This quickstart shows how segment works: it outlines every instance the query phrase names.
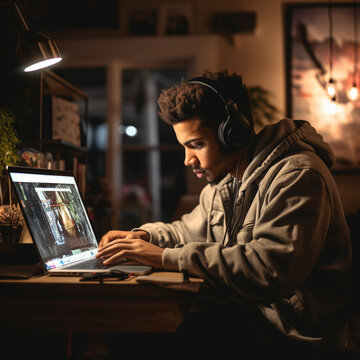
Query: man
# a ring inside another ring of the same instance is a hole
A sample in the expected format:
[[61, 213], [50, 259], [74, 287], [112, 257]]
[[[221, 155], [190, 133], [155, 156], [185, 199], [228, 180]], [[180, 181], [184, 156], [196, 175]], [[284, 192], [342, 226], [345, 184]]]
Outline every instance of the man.
[[[308, 122], [285, 119], [276, 124], [267, 126], [259, 134], [255, 134], [246, 89], [240, 76], [223, 71], [218, 73], [206, 72], [203, 77], [195, 78], [163, 91], [158, 100], [161, 118], [172, 125], [178, 140], [185, 150], [185, 166], [191, 166], [197, 178], [205, 178], [209, 183], [201, 192], [199, 204], [190, 214], [186, 214], [178, 221], [168, 224], [160, 222], [145, 224], [131, 232], [110, 231], [101, 239], [98, 257], [106, 258], [105, 263], [111, 264], [125, 257], [162, 269], [187, 272], [205, 279], [210, 290], [228, 304], [227, 320], [215, 324], [237, 323], [242, 330], [235, 327], [217, 330], [214, 339], [219, 336], [228, 343], [240, 342], [242, 348], [251, 344], [255, 352], [258, 348], [256, 344], [283, 351], [285, 355], [314, 357], [337, 353], [346, 347], [346, 318], [350, 284], [351, 251], [350, 236], [337, 190], [329, 169], [334, 164], [334, 155], [322, 138]], [[197, 336], [208, 328], [208, 324], [193, 332]]]

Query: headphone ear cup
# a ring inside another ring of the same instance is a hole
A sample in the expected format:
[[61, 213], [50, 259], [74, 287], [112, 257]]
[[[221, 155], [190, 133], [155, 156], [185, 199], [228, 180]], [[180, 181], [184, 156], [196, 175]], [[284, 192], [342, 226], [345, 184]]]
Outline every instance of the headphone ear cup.
[[245, 147], [249, 140], [251, 135], [251, 132], [249, 122], [244, 115], [237, 111], [230, 113], [228, 117], [225, 121], [221, 122], [218, 128], [218, 137], [221, 144], [226, 150], [231, 151], [236, 151], [240, 150]]
[[227, 117], [227, 119], [221, 122], [219, 125], [217, 133], [220, 143], [224, 148], [228, 148], [227, 133], [227, 125], [229, 121], [229, 117]]

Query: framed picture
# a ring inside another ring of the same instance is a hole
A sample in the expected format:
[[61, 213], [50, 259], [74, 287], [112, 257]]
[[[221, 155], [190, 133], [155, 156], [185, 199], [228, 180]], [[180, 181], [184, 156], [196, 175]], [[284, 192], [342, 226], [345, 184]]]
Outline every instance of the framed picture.
[[80, 112], [78, 104], [56, 96], [52, 96], [52, 139], [60, 139], [68, 142], [81, 147], [80, 122]]
[[156, 10], [150, 9], [152, 10], [137, 10], [132, 12], [129, 17], [128, 31], [130, 35], [156, 35], [157, 30], [156, 27]]
[[159, 13], [158, 32], [159, 35], [189, 35], [192, 31], [192, 6], [188, 4], [168, 4], [160, 7]]
[[44, 110], [43, 115], [46, 120], [43, 124], [43, 133], [44, 139], [61, 140], [74, 145], [81, 146], [81, 124], [79, 104], [68, 100], [58, 96], [48, 96], [44, 98]]
[[[357, 4], [314, 3], [310, 4], [297, 4], [287, 5], [284, 10], [285, 20], [286, 75], [287, 99], [287, 114], [293, 118], [307, 120], [313, 125], [335, 152], [336, 160], [335, 169], [349, 169], [360, 168], [360, 108], [359, 95], [355, 100], [349, 96], [349, 91], [355, 83], [359, 90], [360, 80], [358, 66], [358, 29], [357, 25], [360, 12], [360, 8]], [[328, 95], [328, 87], [330, 80], [335, 84], [336, 94]]]

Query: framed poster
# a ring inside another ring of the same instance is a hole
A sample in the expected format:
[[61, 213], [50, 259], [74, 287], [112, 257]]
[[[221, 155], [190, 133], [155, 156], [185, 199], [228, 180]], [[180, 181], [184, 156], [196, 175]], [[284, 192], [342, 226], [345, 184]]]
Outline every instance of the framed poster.
[[[349, 169], [360, 168], [360, 102], [358, 97], [354, 100], [349, 97], [349, 91], [355, 82], [359, 90], [360, 80], [357, 61], [358, 57], [358, 18], [360, 14], [360, 6], [355, 3], [346, 4], [326, 3], [289, 4], [284, 8], [285, 26], [286, 69], [287, 114], [293, 118], [307, 120], [313, 125], [335, 152], [336, 160], [335, 169]], [[330, 97], [327, 91], [328, 82], [332, 78], [336, 88], [336, 94]]]

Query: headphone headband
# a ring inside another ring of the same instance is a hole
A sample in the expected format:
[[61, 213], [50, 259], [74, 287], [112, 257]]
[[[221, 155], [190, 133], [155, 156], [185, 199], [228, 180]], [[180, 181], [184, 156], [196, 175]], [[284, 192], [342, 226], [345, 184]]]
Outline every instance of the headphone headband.
[[221, 99], [224, 104], [227, 105], [225, 100], [224, 98], [218, 90], [217, 90], [215, 81], [212, 81], [214, 80], [203, 77], [197, 77], [193, 78], [188, 81], [189, 83], [193, 83], [203, 85], [209, 88], [215, 92]]
[[221, 100], [224, 106], [227, 115], [225, 120], [222, 120], [219, 125], [217, 133], [219, 141], [224, 148], [229, 151], [237, 151], [243, 148], [247, 143], [251, 135], [250, 124], [248, 120], [239, 110], [236, 102], [231, 99], [230, 103], [226, 102], [224, 97], [217, 88], [217, 82], [206, 77], [196, 77], [186, 81], [189, 83], [201, 85], [211, 89]]
[[237, 103], [232, 99], [229, 99], [232, 101], [227, 102], [220, 92], [219, 91], [216, 86], [216, 82], [214, 80], [204, 77], [196, 77], [186, 81], [189, 83], [197, 84], [205, 86], [209, 88], [215, 93], [216, 93], [223, 103], [228, 116], [230, 115], [230, 112], [229, 107], [231, 106], [233, 111], [239, 111]]

